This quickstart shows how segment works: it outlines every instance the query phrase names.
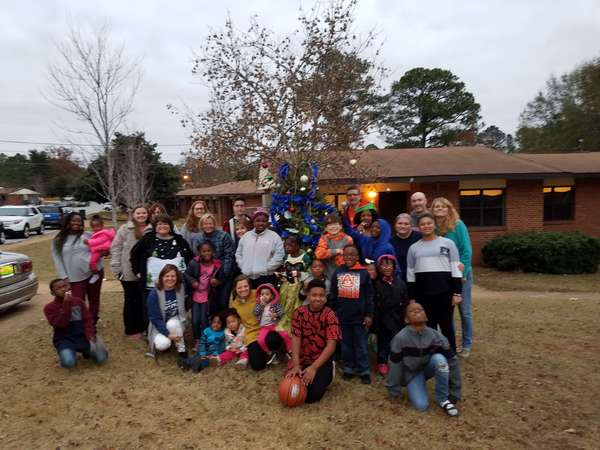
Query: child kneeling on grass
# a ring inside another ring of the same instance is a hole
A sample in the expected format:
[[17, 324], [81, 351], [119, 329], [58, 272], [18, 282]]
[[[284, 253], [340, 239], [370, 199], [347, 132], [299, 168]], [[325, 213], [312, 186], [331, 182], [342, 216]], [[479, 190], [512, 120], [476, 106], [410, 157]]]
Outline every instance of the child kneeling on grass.
[[455, 404], [460, 398], [461, 387], [460, 382], [460, 371], [457, 358], [452, 350], [448, 341], [440, 332], [426, 326], [427, 317], [423, 308], [420, 304], [413, 302], [406, 307], [405, 320], [407, 326], [400, 331], [391, 341], [391, 352], [389, 360], [389, 373], [385, 384], [391, 396], [397, 398], [400, 394], [401, 386], [406, 386], [409, 400], [414, 408], [421, 412], [429, 407], [426, 383], [427, 379], [435, 377], [435, 398], [440, 407], [451, 417], [457, 417], [459, 413]]
[[327, 388], [333, 380], [335, 370], [333, 361], [333, 357], [337, 343], [340, 339], [340, 329], [337, 317], [330, 308], [325, 306], [326, 300], [326, 288], [324, 282], [320, 280], [313, 280], [307, 285], [308, 299], [308, 304], [301, 306], [294, 311], [292, 322], [292, 367], [286, 376], [301, 376], [307, 388], [306, 403], [318, 402], [323, 396]]
[[81, 299], [72, 297], [70, 283], [62, 279], [55, 279], [50, 282], [50, 290], [55, 299], [44, 307], [44, 313], [49, 323], [54, 329], [53, 342], [59, 357], [60, 365], [64, 368], [73, 368], [76, 364], [78, 352], [82, 353], [84, 358], [92, 358], [96, 363], [101, 364], [107, 359], [108, 353], [96, 335], [94, 322], [86, 305]]

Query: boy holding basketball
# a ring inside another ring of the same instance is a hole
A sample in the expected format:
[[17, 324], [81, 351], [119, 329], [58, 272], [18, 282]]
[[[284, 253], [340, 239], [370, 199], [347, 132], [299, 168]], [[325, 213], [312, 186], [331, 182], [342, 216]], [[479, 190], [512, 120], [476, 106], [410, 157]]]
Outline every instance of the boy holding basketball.
[[340, 329], [337, 317], [331, 309], [325, 306], [326, 300], [326, 287], [323, 281], [314, 278], [307, 286], [308, 296], [308, 304], [300, 307], [294, 311], [292, 321], [292, 368], [286, 376], [301, 376], [307, 388], [306, 404], [319, 401], [323, 396], [327, 388], [332, 381], [334, 373], [333, 356], [337, 342], [340, 338]]

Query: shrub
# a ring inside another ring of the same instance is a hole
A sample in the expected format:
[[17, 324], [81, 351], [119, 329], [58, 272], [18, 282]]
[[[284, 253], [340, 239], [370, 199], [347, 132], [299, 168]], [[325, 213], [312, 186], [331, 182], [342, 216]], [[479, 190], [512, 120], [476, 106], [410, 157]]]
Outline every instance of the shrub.
[[522, 233], [508, 233], [493, 239], [486, 244], [482, 251], [485, 264], [503, 271], [521, 270], [525, 272], [532, 272], [561, 274], [596, 273], [600, 262], [600, 239], [577, 232], [570, 233], [554, 232], [524, 232]]

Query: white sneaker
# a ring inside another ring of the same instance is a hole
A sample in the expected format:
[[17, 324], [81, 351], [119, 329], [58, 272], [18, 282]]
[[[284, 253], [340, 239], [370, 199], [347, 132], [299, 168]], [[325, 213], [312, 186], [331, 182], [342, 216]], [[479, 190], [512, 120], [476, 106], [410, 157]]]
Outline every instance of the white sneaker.
[[271, 355], [270, 359], [267, 362], [267, 366], [271, 365], [275, 365], [279, 363], [277, 355], [276, 351], [275, 353], [274, 351]]
[[248, 359], [247, 358], [243, 358], [241, 359], [237, 359], [239, 360], [235, 362], [234, 367], [237, 369], [244, 369], [247, 367], [248, 363]]
[[461, 352], [458, 354], [463, 358], [467, 359], [469, 358], [471, 353], [471, 349], [469, 348], [463, 348]]
[[448, 416], [452, 417], [456, 417], [460, 414], [456, 406], [448, 400], [445, 400], [439, 404], [441, 408], [445, 411]]

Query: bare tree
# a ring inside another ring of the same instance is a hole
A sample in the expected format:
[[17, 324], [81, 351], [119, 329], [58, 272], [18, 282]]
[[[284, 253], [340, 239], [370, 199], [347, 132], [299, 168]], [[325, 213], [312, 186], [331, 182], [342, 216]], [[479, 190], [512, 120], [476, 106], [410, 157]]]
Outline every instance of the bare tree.
[[123, 45], [115, 46], [111, 43], [108, 26], [104, 26], [89, 33], [85, 33], [72, 26], [66, 40], [56, 45], [58, 56], [56, 61], [49, 66], [48, 76], [51, 93], [47, 97], [56, 105], [87, 125], [87, 133], [97, 145], [94, 151], [95, 157], [101, 156], [106, 166], [103, 171], [93, 166], [103, 194], [113, 205], [112, 212], [113, 227], [117, 225], [117, 205], [122, 188], [118, 183], [116, 160], [111, 153], [111, 138], [124, 124], [133, 107], [135, 97], [141, 78], [141, 70], [138, 62], [125, 57]]
[[210, 94], [210, 108], [199, 115], [190, 108], [183, 110], [181, 124], [191, 128], [191, 137], [197, 156], [213, 166], [224, 167], [234, 176], [249, 163], [260, 161], [275, 163], [285, 160], [295, 167], [303, 166], [308, 161], [334, 163], [326, 154], [330, 150], [353, 149], [362, 146], [364, 137], [375, 123], [375, 113], [384, 69], [374, 61], [378, 54], [373, 31], [361, 37], [353, 29], [355, 0], [328, 2], [324, 8], [318, 5], [309, 12], [300, 14], [298, 30], [280, 38], [253, 18], [247, 31], [238, 31], [229, 17], [223, 30], [211, 32], [196, 58], [193, 72], [208, 86]]
[[143, 133], [137, 133], [129, 135], [123, 135], [116, 132], [112, 150], [113, 158], [116, 162], [116, 168], [117, 184], [120, 189], [120, 193], [119, 200], [125, 204], [128, 208], [132, 208], [136, 205], [143, 203], [147, 203], [150, 199], [154, 178], [151, 168], [151, 162], [147, 151], [144, 145], [150, 145], [145, 140]]

